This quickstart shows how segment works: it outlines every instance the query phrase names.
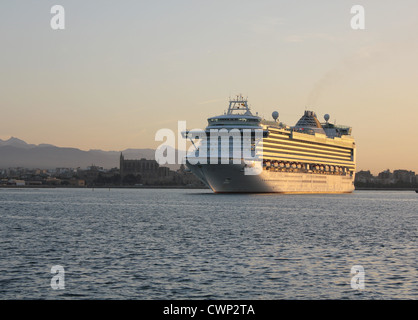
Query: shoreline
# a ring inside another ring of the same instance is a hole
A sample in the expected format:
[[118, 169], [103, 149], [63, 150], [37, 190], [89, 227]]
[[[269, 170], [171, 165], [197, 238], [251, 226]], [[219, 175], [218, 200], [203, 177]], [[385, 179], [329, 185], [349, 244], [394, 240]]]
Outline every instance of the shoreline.
[[[5, 185], [1, 185], [0, 189], [66, 189], [64, 188], [73, 189], [210, 189], [203, 186], [161, 186], [157, 185], [153, 186], [63, 186], [41, 185], [31, 185], [23, 186]], [[360, 187], [362, 188], [357, 188], [353, 191], [410, 191], [414, 191], [418, 190], [417, 188], [368, 188]]]
[[414, 191], [418, 190], [418, 188], [375, 188], [366, 188], [363, 187], [359, 188], [355, 188], [355, 191]]
[[0, 186], [0, 189], [62, 189], [66, 188], [71, 189], [158, 189], [209, 189], [201, 186], [157, 186], [159, 185], [153, 186], [59, 186], [37, 185], [19, 186], [9, 185]]

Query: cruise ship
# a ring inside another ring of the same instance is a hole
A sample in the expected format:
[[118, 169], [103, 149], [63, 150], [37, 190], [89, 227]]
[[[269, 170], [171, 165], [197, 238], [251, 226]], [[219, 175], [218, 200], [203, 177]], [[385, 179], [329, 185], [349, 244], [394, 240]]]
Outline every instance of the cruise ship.
[[[354, 188], [356, 148], [354, 139], [351, 135], [352, 128], [329, 123], [329, 114], [324, 115], [325, 122], [321, 123], [314, 112], [306, 110], [298, 122], [293, 126], [288, 126], [278, 120], [278, 111], [273, 111], [271, 120], [264, 119], [252, 113], [246, 99], [239, 95], [229, 101], [229, 108], [224, 114], [209, 118], [207, 128], [201, 132], [185, 131], [183, 135], [191, 140], [196, 149], [187, 154], [185, 161], [187, 167], [206, 185], [216, 193], [352, 193]], [[220, 139], [227, 137], [224, 144]], [[236, 145], [234, 138], [239, 138]]]

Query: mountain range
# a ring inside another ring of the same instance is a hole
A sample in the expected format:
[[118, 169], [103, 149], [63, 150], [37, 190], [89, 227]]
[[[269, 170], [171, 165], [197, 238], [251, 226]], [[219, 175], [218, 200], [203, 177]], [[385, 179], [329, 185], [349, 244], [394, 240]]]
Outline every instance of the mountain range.
[[[134, 149], [132, 148], [119, 151], [114, 151], [92, 150], [86, 151], [75, 148], [63, 147], [59, 147], [49, 144], [29, 144], [22, 140], [14, 137], [7, 140], [0, 140], [0, 168], [18, 167], [46, 169], [52, 169], [61, 167], [76, 168], [78, 167], [83, 168], [93, 165], [99, 166], [108, 169], [116, 167], [119, 168], [119, 160], [121, 151], [126, 159], [138, 159], [145, 158], [150, 160], [155, 158], [155, 149]], [[165, 165], [174, 171], [179, 168], [179, 165]]]

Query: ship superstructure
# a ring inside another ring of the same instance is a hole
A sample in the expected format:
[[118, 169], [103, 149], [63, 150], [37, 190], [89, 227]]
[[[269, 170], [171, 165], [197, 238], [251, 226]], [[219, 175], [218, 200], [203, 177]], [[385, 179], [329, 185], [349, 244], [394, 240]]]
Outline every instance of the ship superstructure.
[[[195, 151], [186, 156], [186, 166], [209, 187], [215, 192], [267, 192], [290, 193], [348, 193], [354, 191], [355, 161], [355, 142], [351, 134], [351, 128], [346, 126], [339, 126], [328, 122], [329, 116], [325, 114], [326, 123], [320, 123], [313, 111], [306, 110], [295, 126], [288, 126], [278, 121], [278, 112], [273, 112], [273, 121], [265, 120], [251, 112], [246, 99], [240, 96], [230, 100], [228, 110], [225, 114], [209, 118], [205, 133], [206, 137], [204, 143], [197, 147]], [[222, 143], [221, 138], [210, 134], [217, 131], [229, 135], [228, 143]], [[248, 167], [259, 165], [259, 169], [257, 174], [247, 172]], [[240, 152], [236, 154], [234, 135], [239, 137]], [[248, 143], [244, 139], [246, 135]]]

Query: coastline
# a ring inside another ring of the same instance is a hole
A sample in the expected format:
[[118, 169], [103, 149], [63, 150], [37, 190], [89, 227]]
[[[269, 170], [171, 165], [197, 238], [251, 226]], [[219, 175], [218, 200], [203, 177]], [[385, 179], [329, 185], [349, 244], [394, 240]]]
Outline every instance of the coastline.
[[[72, 189], [210, 189], [203, 186], [166, 186], [161, 185], [149, 186], [63, 186], [41, 185], [31, 185], [23, 186], [5, 185], [1, 185], [0, 189], [61, 189], [65, 188]], [[366, 188], [363, 187], [359, 188], [355, 188], [355, 191], [412, 191], [414, 192], [418, 189], [414, 188]]]
[[151, 186], [59, 186], [37, 185], [19, 186], [9, 185], [0, 186], [0, 189], [61, 189], [65, 188], [70, 189], [208, 189], [207, 187], [201, 186], [157, 186], [159, 185]]
[[362, 187], [360, 188], [355, 188], [355, 191], [415, 191], [418, 189], [416, 188], [366, 188]]

